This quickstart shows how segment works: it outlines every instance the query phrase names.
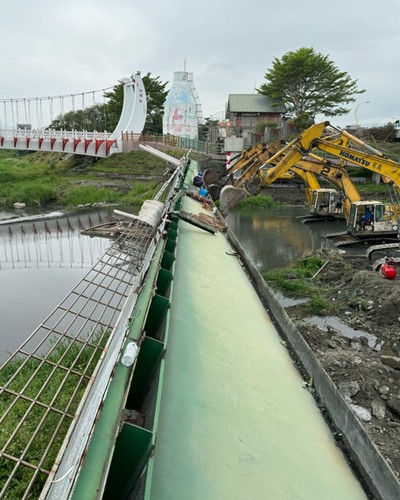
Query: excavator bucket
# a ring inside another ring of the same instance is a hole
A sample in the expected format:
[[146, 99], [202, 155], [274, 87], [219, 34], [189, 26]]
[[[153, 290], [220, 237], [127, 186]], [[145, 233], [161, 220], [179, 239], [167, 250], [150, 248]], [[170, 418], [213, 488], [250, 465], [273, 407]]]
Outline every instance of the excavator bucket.
[[234, 208], [236, 206], [242, 201], [246, 198], [247, 194], [245, 190], [240, 188], [236, 188], [228, 185], [223, 187], [220, 193], [220, 211], [223, 216], [227, 215], [230, 209]]
[[203, 173], [203, 177], [204, 183], [208, 186], [212, 184], [218, 183], [221, 177], [218, 171], [212, 168], [207, 168], [209, 169], [205, 169]]

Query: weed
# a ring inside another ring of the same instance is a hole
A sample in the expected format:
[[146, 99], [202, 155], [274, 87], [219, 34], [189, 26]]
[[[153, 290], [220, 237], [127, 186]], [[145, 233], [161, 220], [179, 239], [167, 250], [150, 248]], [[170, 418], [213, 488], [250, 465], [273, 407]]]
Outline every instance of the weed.
[[294, 262], [293, 265], [288, 268], [280, 269], [264, 272], [263, 275], [264, 279], [274, 288], [278, 289], [284, 294], [291, 297], [311, 297], [315, 294], [316, 286], [310, 279], [323, 264], [323, 260], [317, 257], [308, 257]]
[[138, 181], [133, 184], [131, 191], [125, 195], [121, 199], [122, 202], [128, 205], [132, 205], [140, 203], [148, 199], [152, 199], [156, 193], [159, 188], [159, 184], [155, 182], [145, 181]]
[[[78, 407], [79, 403], [109, 336], [109, 332], [104, 330], [93, 335], [90, 345], [85, 345], [79, 342], [62, 342], [56, 345], [52, 343], [52, 352], [42, 361], [38, 358], [32, 358], [23, 365], [23, 359], [15, 359], [4, 366], [0, 372], [0, 385], [5, 387], [0, 400], [0, 416], [2, 420], [0, 435], [0, 447], [5, 453], [41, 468], [41, 472], [33, 479], [35, 470], [31, 467], [20, 464], [4, 456], [0, 458], [0, 491], [4, 486], [14, 469], [15, 474], [6, 490], [4, 498], [38, 498], [48, 476], [42, 472], [51, 469]], [[28, 496], [24, 496], [31, 480], [34, 482], [30, 487]], [[18, 393], [23, 394], [23, 398], [17, 398]], [[22, 422], [16, 433], [15, 428]]]
[[253, 196], [247, 198], [237, 206], [241, 209], [264, 208], [269, 208], [278, 205], [271, 196], [267, 195], [260, 194]]
[[318, 316], [322, 316], [330, 314], [331, 310], [331, 302], [324, 298], [319, 292], [315, 292], [307, 303], [306, 308], [310, 314]]
[[110, 203], [119, 201], [120, 196], [117, 192], [111, 189], [105, 188], [99, 188], [92, 186], [80, 186], [78, 187], [73, 187], [62, 197], [62, 201], [64, 205], [70, 207], [74, 207], [80, 205], [98, 203]]
[[42, 207], [57, 200], [57, 193], [56, 186], [50, 182], [35, 180], [25, 180], [21, 182], [8, 182], [0, 183], [0, 206], [6, 207], [10, 207], [16, 202], [23, 202], [29, 207], [37, 206]]

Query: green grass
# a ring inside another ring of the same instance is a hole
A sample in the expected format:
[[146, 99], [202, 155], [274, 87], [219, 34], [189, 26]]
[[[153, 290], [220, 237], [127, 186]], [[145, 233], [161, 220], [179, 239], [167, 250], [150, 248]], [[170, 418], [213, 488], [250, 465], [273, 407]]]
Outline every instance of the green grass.
[[270, 195], [257, 194], [259, 195], [252, 196], [247, 198], [236, 207], [242, 209], [263, 208], [269, 208], [277, 205], [277, 204]]
[[12, 207], [15, 202], [23, 202], [29, 207], [43, 207], [54, 202], [58, 199], [56, 182], [49, 180], [26, 180], [19, 182], [1, 182], [1, 172], [0, 174], [0, 207], [7, 208]]
[[332, 306], [330, 301], [324, 298], [318, 291], [314, 291], [306, 305], [306, 309], [310, 314], [318, 316], [322, 316], [330, 314], [332, 310]]
[[378, 198], [379, 195], [380, 196], [385, 195], [390, 196], [390, 191], [391, 189], [387, 184], [381, 183], [378, 184], [370, 182], [371, 183], [366, 183], [359, 186], [356, 187], [358, 187], [361, 194], [372, 194], [376, 193]]
[[62, 196], [60, 201], [64, 206], [71, 207], [75, 207], [79, 205], [98, 203], [112, 203], [120, 201], [120, 195], [114, 190], [107, 188], [99, 188], [92, 186], [79, 186], [69, 188], [66, 193]]
[[57, 191], [59, 180], [51, 160], [39, 157], [38, 161], [33, 162], [33, 155], [20, 155], [16, 152], [11, 152], [15, 154], [5, 155], [3, 151], [0, 157], [0, 207], [5, 208], [11, 208], [15, 202], [20, 202], [24, 203], [29, 207], [43, 207], [57, 201], [58, 197]]
[[273, 270], [262, 273], [263, 278], [273, 289], [278, 290], [284, 295], [288, 297], [299, 298], [309, 298], [306, 307], [308, 312], [314, 315], [325, 315], [330, 313], [331, 305], [329, 301], [324, 298], [317, 283], [311, 279], [324, 263], [323, 260], [317, 257], [310, 257], [293, 262], [293, 265], [287, 268]]
[[137, 175], [161, 175], [165, 172], [166, 166], [166, 161], [159, 158], [144, 151], [132, 151], [128, 153], [123, 153], [111, 155], [109, 158], [105, 158], [100, 160], [88, 167], [88, 171], [94, 171], [108, 173], [115, 173]]
[[[44, 209], [48, 207], [70, 208], [79, 205], [98, 203], [114, 203], [137, 204], [148, 198], [153, 198], [157, 184], [151, 178], [162, 178], [166, 168], [166, 161], [142, 151], [135, 151], [113, 155], [109, 158], [98, 160], [84, 156], [72, 156], [62, 160], [60, 154], [42, 152], [28, 153], [13, 151], [0, 150], [0, 208], [10, 209], [16, 201], [24, 203], [29, 207], [39, 207]], [[115, 189], [89, 186], [93, 180], [100, 185], [103, 179], [109, 182], [109, 177], [121, 175], [127, 181], [115, 181]], [[148, 181], [135, 181], [137, 175], [150, 177]], [[77, 186], [76, 181], [80, 181], [83, 185]], [[127, 194], [127, 187], [131, 189]]]
[[[24, 396], [37, 402], [33, 405], [29, 399], [18, 399], [11, 393], [3, 393], [0, 402], [0, 416], [4, 417], [0, 433], [0, 447], [7, 453], [15, 457], [22, 457], [23, 449], [28, 448], [22, 459], [38, 467], [43, 456], [47, 455], [41, 467], [47, 470], [51, 469], [72, 420], [86, 387], [88, 379], [94, 370], [108, 337], [108, 332], [99, 332], [93, 339], [93, 344], [101, 347], [87, 346], [80, 352], [80, 344], [64, 342], [59, 344], [53, 353], [47, 358], [47, 362], [40, 366], [40, 360], [31, 358], [10, 383], [11, 378], [22, 365], [22, 358], [8, 363], [0, 372], [0, 386], [7, 385], [7, 389], [18, 393], [27, 385], [23, 391]], [[28, 467], [20, 465], [16, 476], [12, 481], [3, 499], [17, 499], [22, 498], [34, 471]], [[3, 456], [0, 460], [0, 490], [3, 488], [16, 463]], [[41, 473], [36, 479], [29, 495], [30, 499], [38, 498], [48, 475]], [[17, 425], [24, 418], [24, 423], [6, 447], [6, 445]], [[63, 418], [53, 408], [71, 415]], [[6, 415], [7, 410], [13, 401], [16, 401], [10, 412]], [[83, 380], [79, 374], [86, 371], [86, 376]], [[68, 373], [65, 368], [73, 368], [74, 372]], [[55, 432], [55, 441], [49, 441]], [[59, 363], [63, 366], [55, 367], [53, 363]], [[51, 405], [50, 412], [46, 406], [39, 404]], [[49, 445], [51, 451], [46, 451]]]
[[147, 199], [152, 199], [158, 191], [160, 184], [156, 182], [152, 181], [138, 181], [133, 184], [131, 191], [125, 195], [120, 199], [124, 204], [131, 205], [141, 203]]

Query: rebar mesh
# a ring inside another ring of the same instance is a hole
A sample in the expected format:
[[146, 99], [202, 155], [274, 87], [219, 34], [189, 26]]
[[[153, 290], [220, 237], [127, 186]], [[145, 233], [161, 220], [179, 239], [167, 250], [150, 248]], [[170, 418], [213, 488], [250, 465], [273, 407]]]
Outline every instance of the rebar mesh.
[[[72, 423], [78, 420], [91, 386], [95, 385], [96, 374], [101, 372], [102, 364], [109, 354], [107, 350], [110, 346], [114, 349], [122, 346], [124, 338], [115, 343], [116, 326], [135, 288], [139, 288], [145, 272], [150, 262], [157, 240], [161, 235], [170, 203], [176, 193], [176, 187], [182, 179], [183, 168], [187, 162], [187, 158], [182, 158], [181, 164], [159, 190], [156, 199], [166, 204], [161, 225], [157, 228], [137, 219], [132, 220], [88, 273], [0, 368], [0, 499], [25, 499], [38, 498], [46, 482], [54, 476], [57, 469], [54, 464], [56, 458], [60, 462], [60, 450], [66, 447], [64, 439], [73, 428]], [[117, 352], [112, 360], [117, 358]]]
[[[141, 271], [146, 253], [154, 234], [154, 227], [136, 220], [128, 226], [126, 231], [112, 244], [99, 261], [13, 355], [3, 365], [0, 370], [1, 397], [0, 404], [0, 471], [0, 498], [34, 498], [40, 492], [53, 464], [67, 431], [77, 411], [78, 406], [112, 332], [121, 311], [134, 283], [134, 279]], [[24, 484], [24, 490], [20, 491], [20, 484]]]

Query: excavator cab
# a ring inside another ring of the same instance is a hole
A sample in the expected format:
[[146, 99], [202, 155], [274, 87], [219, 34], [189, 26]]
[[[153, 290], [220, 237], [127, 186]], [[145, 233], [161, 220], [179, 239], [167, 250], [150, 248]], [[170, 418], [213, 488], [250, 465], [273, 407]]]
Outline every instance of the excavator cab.
[[311, 213], [317, 215], [323, 215], [339, 213], [343, 213], [343, 207], [341, 201], [341, 197], [339, 193], [336, 189], [325, 189], [321, 188], [312, 191], [312, 198], [310, 210]]
[[378, 233], [382, 235], [392, 235], [397, 234], [399, 227], [397, 215], [390, 204], [386, 204], [378, 201], [360, 201], [351, 203], [350, 213], [347, 226], [347, 232], [352, 233], [363, 234]]

